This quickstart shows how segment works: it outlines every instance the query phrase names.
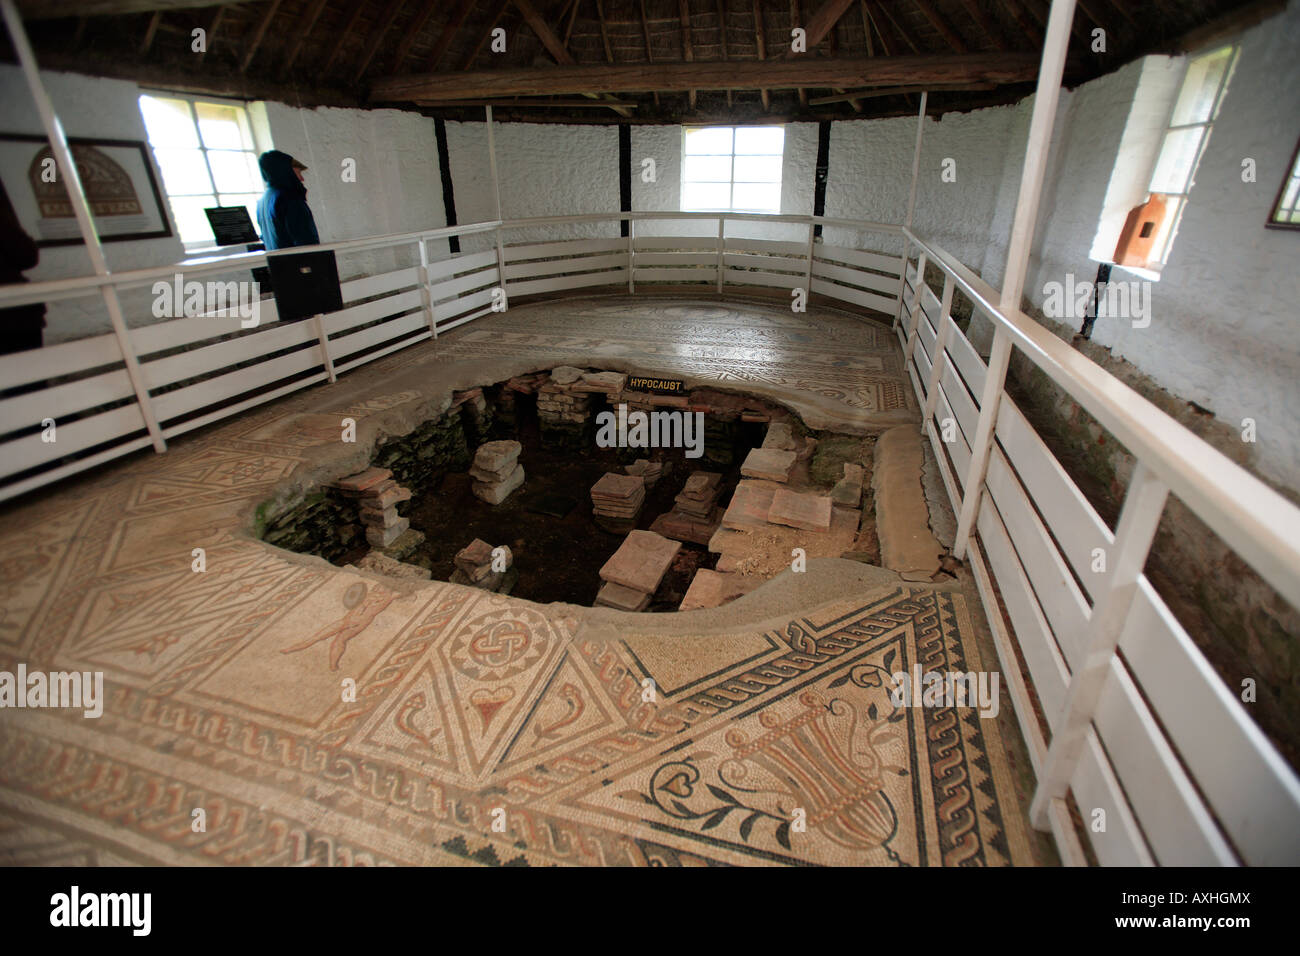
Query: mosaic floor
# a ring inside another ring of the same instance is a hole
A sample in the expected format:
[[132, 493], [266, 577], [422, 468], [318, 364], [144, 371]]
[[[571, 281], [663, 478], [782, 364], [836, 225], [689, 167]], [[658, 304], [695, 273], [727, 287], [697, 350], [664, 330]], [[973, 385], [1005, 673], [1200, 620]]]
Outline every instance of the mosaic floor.
[[[254, 508], [281, 492], [358, 470], [377, 435], [398, 433], [448, 404], [450, 390], [568, 361], [744, 387], [849, 426], [916, 415], [888, 331], [834, 312], [791, 315], [769, 306], [588, 299], [518, 307], [176, 442], [165, 455], [141, 455], [5, 507], [0, 517], [0, 671], [103, 671], [105, 700], [101, 718], [66, 709], [0, 709], [0, 863], [675, 865], [683, 864], [992, 865], [1033, 862], [996, 723], [967, 708], [894, 708], [887, 677], [918, 662], [927, 670], [981, 670], [969, 608], [959, 589], [905, 584], [890, 572], [838, 560], [777, 579], [727, 607], [676, 617], [538, 604], [448, 584], [385, 579], [270, 548], [249, 535]], [[338, 443], [340, 415], [357, 418], [358, 445]], [[193, 548], [204, 548], [207, 570], [193, 571]]]

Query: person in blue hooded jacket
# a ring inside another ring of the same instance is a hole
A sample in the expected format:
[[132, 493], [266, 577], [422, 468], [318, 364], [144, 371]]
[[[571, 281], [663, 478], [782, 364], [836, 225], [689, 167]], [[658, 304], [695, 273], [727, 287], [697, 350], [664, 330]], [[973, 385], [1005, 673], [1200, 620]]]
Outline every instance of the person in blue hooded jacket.
[[262, 176], [267, 188], [257, 205], [257, 217], [262, 240], [267, 250], [319, 244], [319, 238], [313, 215], [306, 201], [306, 189], [301, 172], [307, 168], [285, 152], [271, 150], [261, 154], [258, 161]]

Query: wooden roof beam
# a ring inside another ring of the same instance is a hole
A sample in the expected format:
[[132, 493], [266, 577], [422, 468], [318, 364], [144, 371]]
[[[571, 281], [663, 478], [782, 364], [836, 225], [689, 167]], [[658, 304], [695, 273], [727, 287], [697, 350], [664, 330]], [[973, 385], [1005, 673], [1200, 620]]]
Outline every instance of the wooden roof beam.
[[314, 27], [325, 5], [325, 0], [314, 0], [303, 18], [302, 25], [296, 31], [296, 35], [288, 55], [280, 69], [280, 75], [284, 77], [291, 69], [305, 41]]
[[403, 38], [397, 49], [392, 67], [394, 71], [400, 70], [408, 55], [413, 44], [422, 31], [438, 0], [426, 0], [424, 5], [404, 30]]
[[382, 103], [430, 99], [452, 100], [509, 96], [571, 95], [598, 89], [613, 93], [649, 91], [685, 92], [692, 88], [703, 90], [748, 89], [848, 88], [900, 83], [917, 85], [966, 82], [1023, 83], [1036, 77], [1039, 57], [1035, 52], [1001, 54], [981, 53], [838, 59], [827, 58], [788, 60], [562, 66], [542, 69], [501, 69], [449, 74], [402, 75], [379, 78], [372, 83], [371, 99]]
[[912, 0], [956, 54], [968, 52], [968, 47], [945, 17], [927, 0]]
[[458, 8], [449, 18], [431, 54], [427, 68], [430, 72], [435, 70], [440, 60], [450, 46], [459, 28], [463, 23], [473, 4], [473, 0], [461, 0]]
[[963, 4], [966, 10], [979, 29], [987, 36], [994, 47], [999, 50], [1003, 50], [1007, 48], [1000, 33], [984, 11], [979, 5], [978, 0], [963, 0]]
[[25, 20], [49, 19], [82, 16], [120, 15], [147, 12], [163, 12], [244, 3], [248, 0], [17, 0], [17, 8]]
[[155, 11], [151, 16], [145, 35], [141, 43], [139, 50], [140, 55], [145, 55], [151, 47], [161, 20], [162, 15], [162, 11]]
[[[753, 0], [753, 11], [757, 58], [761, 62], [766, 59], [765, 41], [760, 0]], [[770, 111], [770, 95], [767, 87], [761, 87], [760, 93], [763, 111]]]
[[369, 66], [383, 41], [384, 36], [392, 26], [403, 5], [404, 0], [389, 0], [388, 5], [372, 30], [361, 59], [353, 73], [353, 82], [359, 80]]
[[823, 0], [822, 4], [812, 16], [804, 27], [806, 33], [807, 47], [810, 51], [825, 40], [843, 15], [852, 4], [853, 0]]
[[462, 65], [462, 72], [468, 72], [472, 67], [483, 47], [496, 27], [510, 0], [499, 0], [488, 20], [485, 28]]
[[240, 72], [245, 73], [252, 61], [269, 26], [279, 7], [281, 0], [272, 0], [260, 20], [240, 65]]
[[810, 99], [810, 105], [817, 106], [835, 103], [896, 95], [925, 92], [968, 91], [987, 91], [996, 88], [992, 83], [977, 83], [973, 84], [933, 84], [922, 86], [896, 86], [854, 91]]
[[[680, 25], [682, 38], [683, 60], [688, 63], [694, 62], [694, 55], [692, 39], [689, 5], [689, 0], [678, 0]], [[696, 107], [696, 90], [692, 88], [688, 92], [689, 108], [693, 111]]]
[[361, 15], [365, 8], [365, 4], [359, 3], [353, 6], [352, 12], [343, 28], [339, 33], [323, 65], [319, 71], [322, 76], [328, 73], [342, 50], [347, 40], [353, 35], [353, 31]]

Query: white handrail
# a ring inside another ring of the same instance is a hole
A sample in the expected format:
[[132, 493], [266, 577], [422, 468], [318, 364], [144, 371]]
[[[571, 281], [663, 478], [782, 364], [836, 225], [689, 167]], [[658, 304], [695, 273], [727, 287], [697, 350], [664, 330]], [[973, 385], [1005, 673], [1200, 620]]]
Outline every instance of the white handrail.
[[993, 289], [946, 253], [907, 230], [908, 237], [961, 286], [977, 307], [1011, 336], [1014, 344], [1144, 464], [1293, 606], [1300, 607], [1300, 510], [1292, 503], [1023, 312], [997, 308]]

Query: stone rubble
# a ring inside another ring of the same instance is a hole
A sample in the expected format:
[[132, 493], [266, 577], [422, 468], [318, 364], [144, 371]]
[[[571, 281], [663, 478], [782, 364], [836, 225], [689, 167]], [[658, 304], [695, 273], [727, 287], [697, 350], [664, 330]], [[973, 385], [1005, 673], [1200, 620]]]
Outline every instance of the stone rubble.
[[510, 594], [518, 578], [518, 573], [513, 564], [513, 556], [509, 548], [503, 545], [500, 549], [504, 570], [494, 570], [494, 549], [489, 543], [477, 538], [454, 556], [455, 569], [450, 578], [451, 582], [498, 593]]
[[523, 466], [517, 460], [522, 447], [518, 441], [504, 440], [484, 443], [477, 450], [469, 473], [473, 479], [472, 494], [491, 505], [498, 505], [523, 484], [525, 477]]
[[412, 493], [392, 479], [392, 472], [387, 468], [370, 467], [361, 472], [338, 481], [334, 486], [346, 496], [357, 499], [359, 517], [364, 527], [367, 541], [373, 548], [387, 549], [409, 529], [409, 519], [398, 514], [397, 504], [410, 500]]

